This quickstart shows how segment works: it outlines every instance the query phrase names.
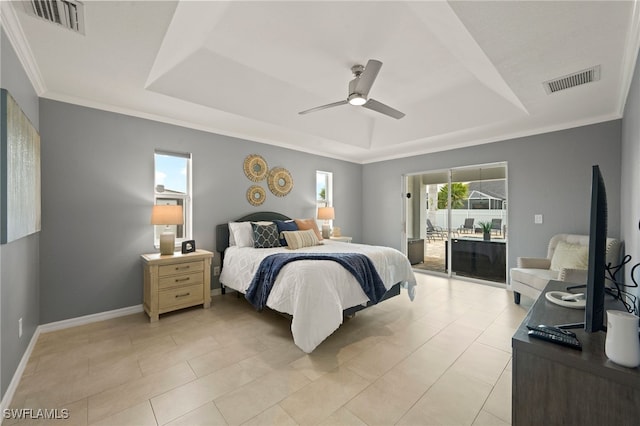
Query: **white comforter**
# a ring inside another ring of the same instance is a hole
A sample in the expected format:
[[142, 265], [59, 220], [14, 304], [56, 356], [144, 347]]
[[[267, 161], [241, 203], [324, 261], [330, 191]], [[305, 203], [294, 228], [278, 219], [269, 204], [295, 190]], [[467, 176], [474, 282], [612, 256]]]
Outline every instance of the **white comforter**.
[[[353, 275], [337, 263], [332, 261], [303, 260], [286, 264], [279, 274], [267, 301], [267, 306], [274, 310], [292, 315], [291, 328], [295, 344], [307, 353], [311, 352], [342, 323], [344, 309], [366, 303], [369, 300]], [[412, 296], [415, 285], [415, 277], [408, 260], [400, 251], [387, 247], [354, 244], [325, 240], [323, 245], [305, 248], [293, 251], [286, 248], [259, 249], [233, 246], [226, 249], [220, 280], [225, 286], [245, 293], [262, 259], [271, 254], [280, 252], [325, 253], [348, 252], [365, 254], [370, 258], [387, 289], [400, 282], [406, 282]]]

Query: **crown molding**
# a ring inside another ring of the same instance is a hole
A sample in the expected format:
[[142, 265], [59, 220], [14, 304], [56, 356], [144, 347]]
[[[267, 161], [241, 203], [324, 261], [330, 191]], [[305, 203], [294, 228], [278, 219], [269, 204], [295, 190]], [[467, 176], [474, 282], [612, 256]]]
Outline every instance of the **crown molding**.
[[42, 96], [47, 89], [34, 56], [28, 43], [15, 9], [11, 2], [0, 1], [0, 21], [8, 38], [34, 89], [38, 96]]
[[631, 19], [631, 23], [623, 59], [622, 64], [623, 73], [620, 86], [620, 93], [618, 97], [619, 101], [618, 110], [621, 117], [624, 113], [627, 99], [633, 78], [636, 64], [640, 49], [640, 0], [635, 0]]

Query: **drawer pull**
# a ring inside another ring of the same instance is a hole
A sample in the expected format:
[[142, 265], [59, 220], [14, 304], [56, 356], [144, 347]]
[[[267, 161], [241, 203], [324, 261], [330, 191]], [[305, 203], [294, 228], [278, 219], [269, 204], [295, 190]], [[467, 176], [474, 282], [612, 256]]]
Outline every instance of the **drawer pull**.
[[187, 266], [176, 266], [175, 269], [176, 271], [181, 270], [185, 270], [190, 268], [190, 265], [185, 265]]
[[179, 294], [175, 295], [175, 298], [184, 297], [189, 296], [190, 294], [188, 291], [187, 293]]
[[175, 282], [182, 282], [189, 281], [190, 279], [190, 277], [187, 277], [183, 278], [177, 278], [176, 277]]

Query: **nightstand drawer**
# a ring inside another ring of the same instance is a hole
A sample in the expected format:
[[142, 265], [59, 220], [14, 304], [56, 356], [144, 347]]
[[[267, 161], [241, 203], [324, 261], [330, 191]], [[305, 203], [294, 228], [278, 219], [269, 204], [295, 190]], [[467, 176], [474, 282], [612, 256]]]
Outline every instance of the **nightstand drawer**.
[[203, 284], [196, 284], [193, 285], [166, 290], [159, 292], [159, 309], [161, 313], [167, 308], [179, 305], [189, 306], [201, 303], [203, 302]]
[[203, 282], [203, 272], [195, 272], [192, 273], [176, 275], [160, 278], [158, 285], [159, 290], [163, 290], [169, 288], [188, 285], [199, 284]]
[[160, 277], [183, 273], [192, 272], [202, 271], [204, 267], [204, 261], [195, 261], [193, 262], [185, 262], [168, 265], [159, 266], [158, 273]]

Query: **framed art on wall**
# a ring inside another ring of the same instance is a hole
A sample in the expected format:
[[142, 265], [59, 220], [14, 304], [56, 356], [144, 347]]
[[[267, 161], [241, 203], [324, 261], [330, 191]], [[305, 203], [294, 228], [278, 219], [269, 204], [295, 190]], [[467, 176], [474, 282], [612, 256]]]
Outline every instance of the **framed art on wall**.
[[40, 137], [37, 131], [16, 102], [6, 89], [0, 89], [0, 239], [0, 243], [5, 244], [37, 232], [41, 231], [41, 193], [40, 160]]

